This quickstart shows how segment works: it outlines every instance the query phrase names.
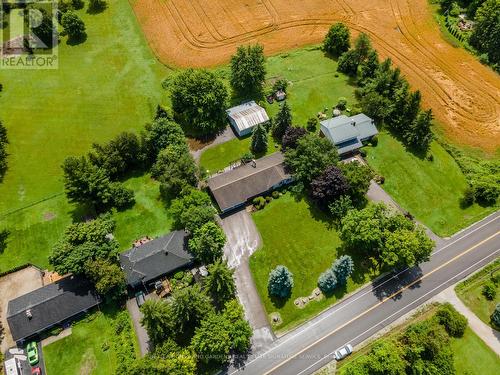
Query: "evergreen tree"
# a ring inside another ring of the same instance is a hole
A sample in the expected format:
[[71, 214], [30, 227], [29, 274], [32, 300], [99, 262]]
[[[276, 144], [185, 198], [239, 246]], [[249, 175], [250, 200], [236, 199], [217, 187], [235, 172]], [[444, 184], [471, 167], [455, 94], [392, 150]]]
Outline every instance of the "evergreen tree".
[[253, 131], [251, 145], [251, 151], [256, 154], [261, 154], [266, 152], [268, 147], [268, 137], [267, 132], [265, 128], [262, 124], [258, 124], [254, 129]]
[[372, 49], [368, 54], [365, 60], [361, 65], [360, 76], [358, 82], [363, 85], [367, 80], [374, 78], [377, 70], [379, 66], [378, 54], [377, 54], [376, 50]]
[[363, 62], [367, 59], [369, 55], [372, 50], [371, 42], [367, 34], [363, 33], [361, 33], [358, 37], [355, 42], [354, 50], [358, 59], [358, 64], [362, 63]]
[[324, 294], [331, 294], [337, 285], [337, 279], [332, 269], [329, 269], [322, 273], [318, 279], [318, 286], [320, 289]]
[[227, 263], [219, 260], [208, 267], [209, 274], [206, 278], [205, 283], [207, 289], [210, 294], [219, 307], [223, 306], [228, 301], [235, 297], [236, 288], [233, 276], [233, 271], [227, 267]]
[[342, 54], [338, 61], [338, 65], [337, 70], [352, 77], [356, 77], [359, 64], [359, 56], [355, 50], [352, 49]]
[[275, 269], [271, 271], [269, 275], [268, 286], [268, 291], [271, 296], [282, 298], [286, 298], [290, 296], [294, 284], [293, 279], [293, 275], [288, 269], [288, 268], [282, 265], [278, 265]]
[[348, 277], [351, 275], [354, 270], [354, 263], [352, 259], [349, 255], [344, 255], [335, 260], [332, 266], [332, 271], [335, 276], [337, 281], [339, 285], [346, 285]]
[[281, 140], [286, 131], [288, 127], [292, 126], [292, 117], [290, 108], [285, 100], [281, 106], [279, 111], [274, 120], [273, 134], [275, 138]]

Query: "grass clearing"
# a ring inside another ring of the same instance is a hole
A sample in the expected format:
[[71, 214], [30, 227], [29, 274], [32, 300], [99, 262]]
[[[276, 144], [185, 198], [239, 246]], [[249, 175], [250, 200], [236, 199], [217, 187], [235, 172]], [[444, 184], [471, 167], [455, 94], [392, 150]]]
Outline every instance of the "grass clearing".
[[[71, 335], [55, 342], [43, 348], [45, 363], [48, 374], [57, 374], [78, 375], [80, 374], [107, 375], [115, 373], [117, 366], [117, 354], [113, 344], [116, 337], [113, 325], [118, 310], [106, 308], [101, 311], [97, 311], [89, 315], [85, 318], [73, 324]], [[136, 354], [139, 354], [138, 344], [135, 338], [134, 343]]]
[[495, 211], [497, 207], [483, 207], [476, 204], [464, 209], [460, 205], [460, 201], [467, 186], [466, 178], [455, 161], [437, 142], [433, 142], [430, 152], [435, 160], [431, 161], [422, 159], [406, 151], [402, 144], [386, 132], [382, 132], [379, 136], [378, 147], [366, 147], [368, 164], [379, 174], [385, 177], [384, 189], [405, 209], [440, 236], [448, 236]]
[[[375, 276], [364, 271], [360, 265], [362, 260], [352, 254], [355, 262], [355, 271], [346, 287], [337, 289], [336, 294], [318, 301], [311, 301], [302, 310], [293, 305], [296, 298], [309, 296], [317, 286], [317, 280], [321, 273], [329, 268], [340, 252], [341, 242], [337, 232], [333, 229], [323, 213], [313, 206], [304, 198], [297, 199], [287, 192], [279, 198], [274, 200], [262, 210], [254, 213], [253, 218], [260, 232], [263, 242], [263, 247], [256, 251], [250, 258], [250, 268], [259, 293], [268, 314], [279, 312], [283, 323], [275, 327], [278, 332], [284, 332], [311, 318], [341, 298], [347, 293], [355, 290]], [[268, 276], [270, 271], [280, 264], [285, 265], [294, 274], [294, 286], [291, 297], [285, 301], [276, 301], [270, 298], [267, 291]]]
[[[236, 138], [208, 149], [201, 154], [200, 162], [200, 166], [204, 169], [208, 171], [207, 173], [211, 174], [223, 169], [228, 166], [233, 162], [237, 161], [246, 153], [250, 152], [251, 141], [252, 137], [250, 136], [240, 139]], [[272, 136], [268, 136], [268, 148], [266, 155], [272, 154], [278, 150]]]
[[486, 299], [486, 298], [482, 293], [483, 286], [490, 282], [493, 276], [500, 277], [500, 259], [498, 259], [477, 273], [473, 275], [466, 280], [458, 284], [455, 288], [457, 295], [466, 306], [480, 319], [485, 323], [491, 326], [490, 317], [494, 310], [500, 296], [500, 284], [496, 284], [497, 298], [491, 301]]
[[[88, 38], [84, 43], [73, 46], [66, 45], [66, 37], [62, 38], [59, 48], [59, 70], [1, 70], [0, 75], [3, 91], [0, 95], [0, 116], [9, 132], [9, 169], [0, 187], [0, 229], [5, 228], [10, 231], [7, 248], [0, 255], [0, 270], [4, 271], [28, 261], [45, 268], [48, 264], [47, 256], [53, 243], [61, 236], [63, 230], [72, 221], [73, 207], [67, 203], [63, 191], [61, 164], [65, 157], [87, 153], [93, 142], [105, 142], [121, 131], [139, 131], [154, 113], [157, 104], [165, 102], [167, 98], [161, 86], [161, 80], [171, 71], [157, 62], [144, 39], [128, 1], [107, 0], [108, 8], [100, 14], [88, 14], [85, 9], [77, 12], [86, 24]], [[119, 221], [127, 222], [128, 227], [146, 225], [133, 209], [119, 217]], [[138, 222], [133, 225], [134, 217]]]

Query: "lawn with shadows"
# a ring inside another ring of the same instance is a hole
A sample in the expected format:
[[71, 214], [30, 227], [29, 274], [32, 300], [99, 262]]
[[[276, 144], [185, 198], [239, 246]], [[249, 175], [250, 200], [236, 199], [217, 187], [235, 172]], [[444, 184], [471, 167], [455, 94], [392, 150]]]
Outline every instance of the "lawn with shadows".
[[[0, 95], [0, 117], [7, 128], [10, 142], [8, 146], [8, 169], [0, 188], [0, 230], [6, 229], [10, 232], [6, 247], [0, 254], [0, 271], [5, 271], [28, 261], [45, 268], [48, 263], [47, 257], [53, 244], [59, 239], [65, 227], [71, 222], [74, 208], [65, 200], [61, 164], [68, 155], [81, 155], [89, 151], [93, 142], [105, 142], [122, 131], [139, 131], [152, 117], [158, 103], [166, 102], [167, 98], [161, 86], [161, 80], [170, 74], [170, 70], [158, 63], [147, 45], [128, 1], [107, 0], [107, 8], [101, 11], [88, 13], [86, 7], [76, 12], [86, 24], [87, 39], [80, 44], [70, 45], [66, 43], [66, 37], [62, 37], [59, 47], [59, 68], [55, 70], [1, 70], [0, 81], [4, 88]], [[135, 217], [137, 226], [146, 226], [134, 210], [129, 210], [130, 218], [120, 217], [131, 228]]]
[[[291, 193], [286, 193], [266, 206], [263, 210], [254, 213], [253, 218], [258, 228], [264, 245], [250, 257], [250, 268], [259, 293], [268, 315], [277, 312], [280, 316], [283, 323], [273, 326], [279, 332], [284, 332], [313, 317], [340, 299], [347, 293], [354, 291], [377, 275], [365, 270], [361, 265], [362, 261], [361, 257], [351, 254], [355, 262], [355, 270], [346, 287], [339, 287], [334, 294], [318, 301], [311, 301], [303, 308], [298, 308], [293, 304], [296, 298], [309, 296], [317, 286], [317, 281], [320, 274], [330, 267], [335, 259], [343, 253], [338, 233], [332, 226], [324, 214], [302, 197], [296, 199]], [[276, 300], [268, 295], [267, 287], [269, 272], [278, 265], [284, 265], [293, 273], [294, 285], [291, 297], [286, 300]]]
[[[117, 369], [118, 362], [116, 342], [121, 339], [125, 339], [124, 334], [116, 335], [115, 332], [114, 323], [119, 312], [116, 308], [103, 308], [103, 311], [95, 311], [72, 325], [72, 333], [68, 336], [44, 347], [43, 351], [47, 373], [52, 374], [78, 375], [80, 374], [107, 375], [115, 373]], [[133, 345], [136, 355], [139, 355], [138, 345], [132, 326], [131, 328], [132, 342], [128, 344]]]
[[433, 142], [430, 150], [433, 160], [418, 157], [406, 150], [402, 144], [386, 132], [381, 132], [379, 136], [379, 141], [376, 147], [366, 147], [368, 164], [379, 174], [385, 177], [385, 182], [382, 187], [394, 198], [397, 203], [407, 210], [435, 233], [441, 236], [448, 236], [488, 215], [496, 209], [495, 207], [482, 207], [478, 203], [464, 209], [461, 205], [461, 199], [467, 186], [466, 178], [453, 158], [437, 142]]

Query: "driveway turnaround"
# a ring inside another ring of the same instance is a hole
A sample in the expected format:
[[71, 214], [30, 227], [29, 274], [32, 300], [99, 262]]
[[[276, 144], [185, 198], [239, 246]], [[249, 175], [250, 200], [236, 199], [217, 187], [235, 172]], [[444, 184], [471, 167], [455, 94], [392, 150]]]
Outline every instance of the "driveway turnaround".
[[238, 293], [238, 297], [245, 310], [245, 316], [253, 328], [252, 349], [253, 354], [265, 350], [276, 339], [269, 324], [265, 310], [262, 304], [254, 283], [249, 267], [248, 261], [251, 254], [260, 247], [261, 239], [257, 228], [250, 214], [244, 209], [226, 217], [221, 220], [221, 225], [227, 237], [227, 241], [224, 250], [224, 254], [230, 268], [234, 268], [234, 275]]
[[250, 355], [245, 363], [239, 363], [227, 370], [226, 374], [257, 374], [261, 375], [274, 374], [305, 375], [313, 373], [333, 359], [333, 352], [348, 343], [356, 346], [402, 316], [412, 311], [447, 288], [490, 262], [500, 255], [500, 212], [497, 212], [447, 240], [441, 241], [429, 261], [411, 269], [403, 269], [388, 275], [365, 287], [321, 314], [311, 321], [275, 341], [269, 349], [256, 355]]

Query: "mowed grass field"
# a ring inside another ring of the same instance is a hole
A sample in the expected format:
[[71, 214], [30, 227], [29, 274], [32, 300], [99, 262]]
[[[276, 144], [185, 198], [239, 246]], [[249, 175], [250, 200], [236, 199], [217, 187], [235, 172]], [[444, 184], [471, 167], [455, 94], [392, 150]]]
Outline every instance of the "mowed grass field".
[[[500, 278], [500, 259], [498, 259], [479, 272], [473, 275], [466, 280], [457, 285], [455, 288], [457, 295], [468, 308], [480, 319], [485, 323], [491, 325], [491, 321], [490, 317], [494, 310], [496, 305], [499, 301], [500, 295], [500, 284], [495, 285], [492, 281], [493, 277]], [[483, 288], [488, 282], [496, 286], [496, 298], [490, 301], [482, 293]]]
[[[375, 276], [366, 272], [361, 266], [362, 259], [351, 254], [356, 264], [355, 270], [346, 287], [339, 287], [333, 295], [318, 301], [311, 301], [302, 310], [293, 305], [296, 298], [309, 296], [317, 286], [317, 280], [321, 273], [329, 268], [338, 255], [342, 254], [339, 236], [323, 214], [303, 198], [296, 199], [289, 192], [274, 200], [262, 210], [254, 213], [253, 218], [258, 228], [264, 245], [250, 257], [250, 268], [259, 293], [268, 314], [279, 312], [283, 323], [274, 328], [280, 332], [286, 331], [316, 315], [342, 297], [347, 293], [355, 290]], [[269, 272], [278, 265], [284, 265], [293, 273], [294, 283], [291, 297], [285, 301], [277, 301], [269, 297], [267, 289]]]
[[437, 142], [433, 142], [430, 152], [433, 157], [433, 161], [422, 159], [406, 151], [402, 144], [389, 134], [382, 132], [379, 136], [378, 147], [366, 147], [368, 164], [379, 174], [386, 178], [383, 187], [400, 205], [437, 234], [441, 236], [448, 236], [484, 217], [498, 208], [496, 207], [482, 207], [476, 204], [466, 208], [461, 208], [460, 201], [467, 186], [466, 178], [453, 158]]
[[[352, 107], [356, 102], [354, 95], [355, 87], [346, 75], [336, 72], [337, 62], [326, 56], [319, 46], [312, 46], [269, 57], [266, 61], [267, 77], [267, 86], [266, 90], [271, 88], [274, 81], [278, 79], [286, 79], [289, 83], [287, 91], [287, 102], [291, 109], [295, 126], [305, 126], [308, 119], [317, 116], [318, 112], [328, 108], [327, 114], [331, 115], [332, 109], [337, 103], [340, 97], [345, 97], [348, 102], [348, 107]], [[200, 165], [212, 173], [224, 168], [234, 161], [239, 159], [243, 154], [249, 151], [251, 137], [240, 139], [234, 139], [226, 143], [205, 150], [200, 159]], [[271, 104], [262, 99], [257, 101], [266, 109], [269, 116], [274, 117], [278, 112], [281, 105], [277, 102]], [[230, 76], [230, 71], [228, 67], [223, 67], [216, 70], [227, 80]], [[270, 136], [268, 154], [276, 151], [273, 141]], [[240, 104], [241, 99], [233, 99], [233, 105]]]
[[[93, 142], [105, 142], [121, 131], [139, 131], [153, 115], [157, 104], [168, 100], [160, 83], [171, 71], [158, 63], [148, 47], [128, 2], [116, 0], [107, 0], [108, 8], [100, 14], [86, 14], [86, 8], [77, 12], [86, 24], [88, 38], [84, 43], [73, 46], [66, 45], [66, 38], [62, 36], [59, 51], [59, 70], [1, 70], [0, 75], [3, 91], [0, 95], [0, 116], [8, 130], [10, 143], [8, 150], [9, 169], [0, 188], [0, 229], [4, 228], [10, 231], [7, 247], [0, 255], [0, 272], [23, 263], [30, 262], [43, 267], [47, 266], [47, 256], [53, 243], [61, 236], [63, 229], [72, 221], [72, 215], [78, 215], [66, 201], [60, 167], [64, 158], [70, 155], [80, 155], [88, 152]], [[149, 230], [146, 234], [159, 233], [158, 224], [152, 220], [142, 222], [144, 216], [130, 210], [119, 217], [118, 238], [124, 238], [129, 228], [133, 227], [138, 234], [137, 225]], [[152, 201], [145, 203], [143, 198], [153, 196], [151, 191], [144, 195], [139, 191], [136, 197], [143, 208], [158, 212], [162, 207], [153, 207], [156, 197]], [[162, 231], [168, 231], [168, 217], [163, 222]], [[120, 223], [126, 227], [120, 229]]]
[[[114, 318], [117, 311], [110, 311], [108, 309], [103, 312], [98, 311], [77, 322], [72, 325], [72, 331], [71, 335], [57, 341], [44, 347], [43, 352], [46, 368], [48, 374], [57, 374], [78, 375], [82, 374], [107, 375], [115, 373], [117, 366], [117, 355], [114, 345], [116, 337], [114, 326]], [[136, 354], [139, 354], [138, 344], [134, 335], [134, 340], [133, 344], [136, 350]]]

